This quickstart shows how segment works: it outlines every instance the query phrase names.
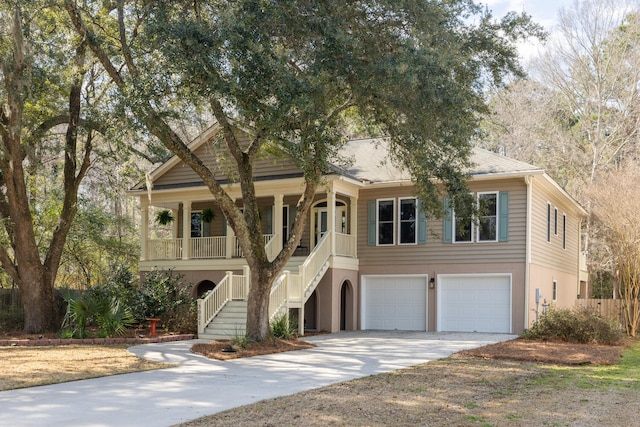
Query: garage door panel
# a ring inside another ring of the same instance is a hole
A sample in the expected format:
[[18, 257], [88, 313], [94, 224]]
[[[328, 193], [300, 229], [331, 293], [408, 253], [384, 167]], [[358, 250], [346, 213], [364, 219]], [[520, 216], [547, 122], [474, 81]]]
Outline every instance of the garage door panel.
[[384, 276], [385, 277], [363, 277], [363, 329], [402, 330], [426, 330], [426, 277]]
[[502, 275], [490, 276], [443, 276], [439, 278], [438, 301], [438, 331], [479, 332], [494, 332], [509, 333], [511, 329], [511, 284], [510, 276]]

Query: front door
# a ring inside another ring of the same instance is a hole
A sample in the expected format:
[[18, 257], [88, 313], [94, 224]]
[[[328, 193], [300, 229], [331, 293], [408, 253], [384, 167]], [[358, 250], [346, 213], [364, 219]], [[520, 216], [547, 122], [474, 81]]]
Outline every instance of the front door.
[[328, 227], [328, 212], [326, 207], [319, 207], [314, 210], [314, 242], [313, 246], [317, 245], [317, 244], [327, 231]]
[[[313, 208], [312, 225], [312, 247], [315, 247], [328, 229], [328, 211], [326, 202], [320, 202]], [[335, 232], [346, 234], [347, 230], [346, 224], [347, 218], [347, 209], [345, 204], [340, 201], [336, 201], [335, 220]]]

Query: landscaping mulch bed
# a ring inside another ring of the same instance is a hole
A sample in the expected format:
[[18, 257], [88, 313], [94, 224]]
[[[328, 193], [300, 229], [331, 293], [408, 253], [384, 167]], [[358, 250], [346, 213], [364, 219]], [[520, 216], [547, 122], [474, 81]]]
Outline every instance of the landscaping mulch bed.
[[540, 341], [534, 340], [516, 339], [485, 346], [476, 349], [461, 351], [457, 356], [471, 356], [486, 359], [499, 359], [572, 365], [584, 365], [588, 364], [599, 365], [609, 365], [614, 364], [620, 359], [622, 351], [627, 347], [626, 343], [618, 345], [579, 344], [575, 343]]
[[315, 345], [304, 341], [295, 339], [291, 340], [275, 339], [277, 340], [268, 340], [264, 342], [248, 342], [246, 348], [232, 345], [230, 340], [219, 340], [208, 343], [200, 343], [192, 345], [191, 352], [219, 360], [225, 360], [262, 355], [313, 348]]

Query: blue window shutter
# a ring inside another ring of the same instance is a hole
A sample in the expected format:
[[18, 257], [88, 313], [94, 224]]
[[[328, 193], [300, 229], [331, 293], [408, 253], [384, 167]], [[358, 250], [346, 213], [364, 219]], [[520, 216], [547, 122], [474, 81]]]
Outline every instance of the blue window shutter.
[[444, 208], [443, 229], [443, 243], [452, 243], [452, 236], [453, 232], [452, 227], [452, 210], [450, 206], [450, 197], [445, 196], [443, 203]]
[[418, 212], [418, 220], [417, 224], [418, 234], [418, 244], [427, 244], [427, 230], [426, 213], [424, 209], [420, 200], [416, 200], [416, 204]]
[[273, 234], [273, 211], [272, 206], [269, 206], [265, 208], [265, 234]]
[[377, 236], [376, 229], [376, 201], [369, 201], [368, 204], [368, 246], [376, 246], [376, 234]]
[[499, 192], [499, 228], [498, 241], [508, 241], [508, 223], [509, 201], [509, 192]]

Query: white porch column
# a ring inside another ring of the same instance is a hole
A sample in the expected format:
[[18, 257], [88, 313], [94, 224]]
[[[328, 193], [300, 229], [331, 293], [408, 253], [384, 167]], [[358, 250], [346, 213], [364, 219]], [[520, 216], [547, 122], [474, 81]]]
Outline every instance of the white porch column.
[[[274, 197], [274, 206], [272, 230], [274, 236], [280, 235], [283, 231], [283, 194], [275, 194]], [[282, 248], [282, 243], [287, 236], [281, 236], [274, 244], [278, 246], [276, 246], [276, 253], [279, 253]]]
[[149, 230], [149, 208], [148, 201], [145, 197], [141, 197], [140, 202], [141, 224], [141, 254], [140, 258], [142, 261], [147, 260], [148, 256], [148, 249], [147, 249]]
[[178, 238], [178, 234], [179, 228], [177, 223], [177, 219], [179, 214], [179, 209], [171, 209], [172, 217], [176, 219], [176, 221], [172, 221], [171, 224], [173, 240]]
[[233, 254], [235, 250], [235, 235], [233, 229], [228, 221], [226, 221], [226, 235], [225, 248], [226, 258], [232, 258]]
[[353, 248], [353, 256], [357, 258], [357, 226], [358, 202], [357, 204], [358, 198], [356, 197], [350, 197], [350, 208], [349, 212], [350, 224], [350, 232], [354, 247]]
[[336, 222], [336, 194], [332, 187], [331, 189], [327, 190], [327, 218], [328, 222], [327, 226], [327, 230], [330, 231], [330, 255], [335, 255], [335, 244]]
[[183, 231], [182, 252], [182, 259], [186, 260], [190, 258], [191, 229], [191, 201], [183, 201], [183, 223], [182, 227]]

